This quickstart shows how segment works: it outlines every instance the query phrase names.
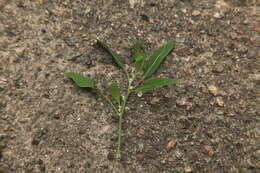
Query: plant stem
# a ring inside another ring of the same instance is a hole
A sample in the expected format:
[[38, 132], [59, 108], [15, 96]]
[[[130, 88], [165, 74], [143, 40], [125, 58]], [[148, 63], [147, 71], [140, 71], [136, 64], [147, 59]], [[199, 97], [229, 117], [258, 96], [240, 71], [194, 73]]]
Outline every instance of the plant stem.
[[119, 118], [118, 127], [118, 136], [116, 152], [116, 159], [119, 160], [121, 159], [121, 152], [122, 136], [122, 131], [123, 117], [125, 110], [126, 105], [129, 97], [132, 91], [132, 83], [135, 77], [134, 75], [131, 79], [128, 73], [126, 73], [128, 82], [127, 92], [125, 96], [124, 98], [123, 96], [123, 100], [122, 107], [121, 106], [120, 110], [118, 114]]
[[119, 115], [118, 130], [118, 138], [117, 142], [116, 155], [116, 159], [119, 160], [121, 159], [121, 150], [122, 136], [122, 121], [123, 117], [122, 115], [124, 114], [120, 113]]

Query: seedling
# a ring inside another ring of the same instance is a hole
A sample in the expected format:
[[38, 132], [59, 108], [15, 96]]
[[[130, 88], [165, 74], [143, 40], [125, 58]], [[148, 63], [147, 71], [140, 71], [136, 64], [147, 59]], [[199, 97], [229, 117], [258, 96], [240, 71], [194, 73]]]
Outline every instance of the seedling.
[[170, 78], [150, 78], [153, 73], [158, 69], [160, 65], [173, 48], [175, 44], [175, 41], [171, 41], [164, 45], [158, 48], [151, 56], [147, 56], [141, 49], [141, 45], [139, 41], [134, 41], [133, 45], [135, 62], [133, 67], [129, 68], [124, 62], [122, 58], [105, 42], [97, 39], [97, 43], [109, 53], [119, 68], [121, 68], [125, 74], [127, 78], [128, 86], [127, 84], [126, 92], [122, 95], [118, 84], [114, 81], [110, 84], [109, 91], [109, 95], [105, 94], [102, 90], [97, 87], [95, 81], [89, 78], [73, 72], [69, 72], [64, 74], [75, 82], [77, 86], [84, 88], [90, 88], [91, 90], [99, 95], [111, 105], [117, 116], [118, 120], [118, 133], [116, 149], [116, 159], [120, 160], [121, 156], [121, 148], [123, 132], [122, 131], [122, 126], [123, 118], [129, 97], [133, 93], [145, 93], [153, 90], [176, 82], [176, 79]]

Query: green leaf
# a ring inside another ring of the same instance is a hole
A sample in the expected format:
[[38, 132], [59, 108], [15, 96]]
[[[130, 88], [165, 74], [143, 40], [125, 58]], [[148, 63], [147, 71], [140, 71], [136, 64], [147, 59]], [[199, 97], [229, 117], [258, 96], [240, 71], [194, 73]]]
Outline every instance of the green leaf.
[[65, 74], [65, 76], [73, 80], [77, 85], [77, 86], [85, 88], [89, 88], [96, 89], [95, 82], [91, 79], [87, 77], [85, 77], [77, 73], [71, 72], [69, 72]]
[[144, 55], [141, 50], [141, 46], [140, 41], [136, 40], [135, 42], [134, 40], [134, 47], [133, 45], [134, 51], [135, 65], [134, 64], [135, 73], [136, 73], [140, 72], [143, 66], [144, 60]]
[[120, 90], [117, 83], [113, 81], [111, 85], [110, 86], [109, 91], [111, 95], [120, 106]]
[[173, 48], [175, 44], [175, 41], [171, 41], [157, 49], [150, 57], [149, 56], [147, 68], [144, 74], [145, 79], [146, 78], [150, 76], [157, 70], [159, 66], [166, 57], [171, 51]]
[[113, 58], [113, 59], [119, 67], [125, 70], [125, 66], [123, 61], [119, 55], [112, 49], [110, 47], [106, 42], [102, 41], [97, 39], [97, 43], [109, 53], [110, 53], [110, 54]]
[[136, 89], [136, 91], [140, 91], [144, 93], [158, 88], [171, 84], [176, 82], [176, 79], [170, 78], [153, 78], [155, 79], [151, 79], [144, 82], [143, 86], [140, 87]]

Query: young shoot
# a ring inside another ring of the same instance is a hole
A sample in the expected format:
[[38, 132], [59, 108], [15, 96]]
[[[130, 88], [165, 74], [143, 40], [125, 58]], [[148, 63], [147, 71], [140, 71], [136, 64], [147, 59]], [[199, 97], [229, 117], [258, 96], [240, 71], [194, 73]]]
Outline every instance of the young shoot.
[[[96, 82], [92, 79], [83, 76], [77, 73], [71, 72], [65, 73], [66, 77], [72, 79], [78, 87], [86, 88], [90, 88], [94, 92], [104, 99], [111, 106], [118, 118], [118, 129], [116, 149], [115, 158], [120, 161], [121, 156], [121, 152], [122, 138], [123, 134], [122, 129], [123, 118], [125, 113], [126, 106], [130, 95], [134, 93], [138, 95], [148, 92], [153, 90], [176, 82], [176, 79], [170, 78], [151, 78], [152, 74], [156, 72], [160, 65], [166, 57], [172, 50], [175, 44], [175, 41], [170, 41], [157, 49], [151, 56], [147, 57], [143, 51], [142, 52], [140, 41], [134, 41], [133, 45], [134, 53], [134, 57], [135, 62], [132, 68], [125, 64], [122, 58], [105, 42], [97, 39], [97, 43], [111, 55], [118, 67], [122, 69], [126, 76], [128, 84], [126, 90], [126, 92], [123, 96], [121, 91], [117, 82], [113, 81], [110, 85], [109, 90], [109, 94], [107, 95], [100, 89], [96, 86]], [[138, 76], [139, 81], [135, 81], [137, 76]]]

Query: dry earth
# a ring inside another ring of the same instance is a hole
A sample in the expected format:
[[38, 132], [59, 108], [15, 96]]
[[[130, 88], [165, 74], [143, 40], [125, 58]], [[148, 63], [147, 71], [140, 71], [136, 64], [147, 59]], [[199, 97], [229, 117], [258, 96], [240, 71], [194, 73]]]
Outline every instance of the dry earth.
[[[260, 82], [260, 39], [259, 34], [260, 30], [259, 19], [260, 1], [254, 0], [133, 0], [0, 0], [0, 173], [37, 173], [41, 172], [54, 173], [136, 173], [260, 173], [260, 124], [259, 120], [260, 94], [259, 86]], [[139, 97], [135, 95], [131, 96], [124, 126], [125, 137], [122, 161], [114, 160], [116, 133], [116, 120], [112, 109], [95, 94], [79, 89], [63, 76], [65, 72], [74, 71], [94, 78], [103, 89], [112, 79], [124, 83], [124, 77], [112, 61], [110, 56], [96, 45], [92, 37], [97, 37], [108, 42], [119, 51], [129, 65], [133, 62], [131, 49], [132, 41], [136, 39], [142, 40], [144, 49], [152, 49], [172, 39], [178, 42], [177, 46], [154, 76], [173, 77], [178, 78], [178, 83]]]

